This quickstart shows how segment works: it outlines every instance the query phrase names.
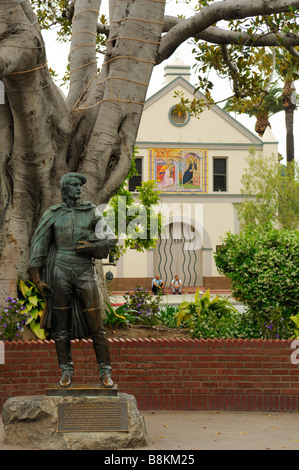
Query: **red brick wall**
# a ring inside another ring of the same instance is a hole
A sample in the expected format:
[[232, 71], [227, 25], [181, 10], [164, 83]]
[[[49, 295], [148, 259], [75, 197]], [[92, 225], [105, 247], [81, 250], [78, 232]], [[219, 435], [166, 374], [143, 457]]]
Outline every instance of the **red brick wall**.
[[[292, 411], [299, 409], [299, 366], [291, 363], [291, 355], [294, 351], [291, 347], [291, 341], [269, 340], [140, 340], [110, 340], [110, 348], [114, 380], [120, 392], [129, 393], [136, 397], [139, 409], [206, 410]], [[5, 343], [5, 364], [0, 366], [0, 412], [6, 399], [12, 396], [44, 394], [48, 384], [57, 383], [59, 376], [54, 343], [46, 341], [19, 342]], [[98, 381], [99, 377], [91, 340], [84, 341], [81, 349], [78, 341], [73, 342], [73, 354], [75, 371], [74, 382], [85, 383]]]

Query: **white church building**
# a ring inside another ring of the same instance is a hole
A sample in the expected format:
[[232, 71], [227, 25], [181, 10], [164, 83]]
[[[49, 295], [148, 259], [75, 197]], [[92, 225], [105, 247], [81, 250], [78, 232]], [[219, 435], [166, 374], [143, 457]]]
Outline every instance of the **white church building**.
[[150, 288], [153, 277], [157, 274], [169, 285], [175, 273], [181, 278], [185, 287], [201, 287], [213, 289], [227, 289], [229, 285], [228, 280], [218, 274], [213, 255], [226, 232], [239, 233], [236, 205], [244, 200], [241, 190], [241, 180], [246, 164], [245, 159], [253, 146], [257, 153], [268, 156], [273, 153], [278, 155], [278, 144], [269, 127], [261, 139], [216, 105], [203, 112], [199, 119], [186, 113], [180, 116], [173, 111], [178, 99], [174, 97], [174, 92], [184, 92], [184, 97], [190, 100], [203, 97], [190, 82], [190, 67], [176, 59], [172, 64], [165, 66], [165, 86], [146, 100], [136, 143], [139, 153], [136, 160], [138, 175], [130, 179], [129, 188], [133, 193], [141, 181], [156, 180], [160, 191], [161, 209], [164, 220], [165, 231], [158, 241], [155, 249], [142, 253], [131, 249], [117, 261], [116, 266], [105, 266], [105, 270], [110, 270], [114, 275], [113, 290], [124, 291], [131, 289], [138, 285]]

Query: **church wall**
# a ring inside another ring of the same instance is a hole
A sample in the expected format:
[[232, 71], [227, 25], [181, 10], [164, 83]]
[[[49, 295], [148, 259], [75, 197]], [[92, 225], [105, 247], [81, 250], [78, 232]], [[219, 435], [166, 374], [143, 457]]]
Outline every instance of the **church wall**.
[[[177, 216], [180, 210], [189, 215], [189, 227], [197, 226], [197, 230], [202, 241], [200, 249], [197, 253], [200, 263], [199, 278], [205, 287], [229, 289], [229, 281], [218, 274], [213, 255], [226, 232], [238, 233], [239, 227], [236, 212], [236, 205], [245, 199], [241, 194], [241, 180], [246, 164], [246, 159], [251, 148], [255, 148], [257, 154], [270, 155], [277, 152], [277, 144], [271, 132], [267, 132], [263, 140], [245, 128], [218, 107], [204, 111], [199, 118], [189, 117], [183, 125], [174, 123], [170, 113], [171, 108], [179, 101], [174, 96], [175, 91], [183, 92], [185, 98], [194, 99], [194, 88], [187, 82], [179, 78], [175, 83], [169, 83], [146, 102], [137, 138], [138, 157], [142, 159], [142, 181], [152, 179], [159, 180], [160, 196], [163, 214], [168, 216], [168, 223], [171, 216]], [[157, 272], [157, 250], [150, 250], [145, 253], [140, 253], [135, 250], [129, 250], [118, 262], [115, 271], [115, 285], [124, 288], [119, 290], [133, 289], [137, 284], [150, 288], [152, 279]], [[197, 186], [193, 183], [190, 187], [183, 184], [183, 175], [187, 168], [187, 154], [197, 155], [200, 168]], [[226, 190], [219, 191], [214, 190], [213, 161], [218, 158], [226, 159]], [[167, 181], [174, 181], [167, 186], [161, 185], [161, 174], [165, 173], [166, 163], [171, 160], [173, 164]], [[178, 245], [174, 248], [179, 249]]]

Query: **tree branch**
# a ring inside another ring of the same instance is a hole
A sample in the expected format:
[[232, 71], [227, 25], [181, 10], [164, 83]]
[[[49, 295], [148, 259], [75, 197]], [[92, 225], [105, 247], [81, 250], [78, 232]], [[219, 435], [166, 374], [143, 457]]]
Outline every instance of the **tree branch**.
[[[270, 33], [250, 35], [243, 32], [226, 30], [218, 27], [210, 26], [200, 33], [195, 35], [193, 39], [201, 40], [218, 45], [237, 45], [261, 47], [282, 45], [287, 48], [289, 46], [295, 46], [299, 45], [299, 34], [289, 33], [276, 33], [278, 34]], [[178, 24], [185, 21], [184, 19], [167, 16], [165, 16], [163, 30], [163, 32], [169, 32], [171, 28], [172, 28]]]
[[[0, 189], [0, 230], [2, 229], [2, 225], [5, 219], [6, 212], [10, 198], [10, 192], [8, 183], [7, 170], [8, 156], [11, 152], [13, 144], [13, 124], [12, 117], [9, 105], [6, 98], [6, 102], [4, 104], [0, 102], [0, 120], [1, 124], [0, 129], [0, 182], [1, 180]], [[0, 240], [0, 254], [2, 250], [1, 243], [1, 237]]]
[[200, 35], [210, 27], [219, 21], [224, 20], [229, 20], [238, 19], [260, 15], [273, 14], [288, 11], [289, 7], [299, 8], [299, 0], [257, 0], [253, 3], [246, 0], [228, 0], [220, 2], [216, 2], [205, 7], [197, 14], [189, 19], [180, 21], [177, 25], [173, 26], [167, 34], [162, 39], [158, 57], [157, 64], [161, 63], [173, 53], [179, 45], [188, 39]]
[[299, 53], [295, 48], [295, 47], [290, 46], [285, 48], [289, 51], [289, 53], [292, 55], [297, 58], [299, 58]]
[[[270, 33], [250, 35], [244, 32], [226, 30], [222, 28], [210, 26], [200, 33], [195, 35], [193, 39], [201, 40], [218, 45], [237, 45], [261, 47], [272, 46], [294, 47], [299, 45], [299, 34], [291, 33]], [[171, 16], [165, 16], [162, 32], [167, 33], [175, 26], [186, 21], [185, 19]], [[103, 34], [108, 37], [110, 29], [110, 25], [98, 23], [97, 28], [98, 34]]]
[[112, 21], [114, 16], [116, 5], [116, 0], [109, 0], [109, 13], [110, 21]]
[[103, 96], [100, 102], [92, 104], [100, 110], [85, 154], [79, 169], [87, 175], [96, 191], [97, 202], [100, 203], [108, 200], [126, 176], [130, 166], [137, 133], [151, 73], [154, 66], [162, 29], [165, 6], [163, 2], [156, 2], [154, 9], [151, 2], [144, 0], [117, 2], [107, 44], [107, 49], [103, 67], [105, 71], [105, 84]]
[[228, 68], [233, 84], [233, 90], [237, 98], [238, 97], [242, 97], [239, 84], [238, 70], [236, 66], [231, 60], [228, 54], [227, 47], [226, 45], [222, 44], [221, 47], [223, 59]]
[[70, 60], [70, 80], [69, 93], [67, 99], [67, 105], [72, 108], [93, 76], [97, 74], [96, 42], [97, 40], [97, 22], [101, 0], [76, 0], [74, 14], [72, 18], [72, 31], [71, 48], [69, 56]]
[[[44, 44], [38, 27], [35, 27], [34, 18], [27, 2], [14, 5], [13, 9], [1, 8], [1, 22], [2, 36], [0, 52], [0, 78], [5, 83], [6, 96], [13, 120], [13, 156], [18, 162], [16, 166], [19, 175], [23, 173], [23, 178], [26, 178], [26, 172], [30, 171], [30, 165], [26, 166], [29, 160], [32, 165], [40, 165], [40, 173], [53, 164], [55, 152], [57, 152], [56, 143], [63, 148], [69, 143], [66, 137], [70, 132], [71, 123], [63, 95], [54, 83], [48, 69]], [[54, 133], [60, 134], [58, 139], [52, 139]]]
[[23, 2], [22, 1], [21, 5], [23, 9], [24, 13], [32, 25], [34, 25], [35, 29], [40, 33], [41, 33], [40, 28], [37, 17], [36, 16], [29, 1], [30, 0], [27, 0]]

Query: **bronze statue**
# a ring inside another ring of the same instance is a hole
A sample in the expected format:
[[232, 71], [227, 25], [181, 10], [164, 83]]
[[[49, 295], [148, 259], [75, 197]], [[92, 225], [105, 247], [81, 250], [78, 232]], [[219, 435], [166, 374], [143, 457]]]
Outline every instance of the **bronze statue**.
[[[81, 186], [87, 182], [85, 176], [78, 173], [68, 173], [61, 178], [60, 185], [63, 203], [52, 206], [45, 212], [33, 237], [30, 250], [29, 272], [33, 281], [45, 299], [46, 306], [41, 322], [41, 327], [50, 332], [51, 336], [55, 343], [58, 361], [62, 372], [60, 386], [67, 387], [71, 385], [73, 370], [73, 366], [71, 350], [71, 339], [79, 339], [91, 336], [100, 373], [101, 383], [107, 387], [113, 387], [108, 342], [101, 314], [99, 294], [95, 276], [94, 259], [106, 258], [117, 241], [101, 215], [96, 215], [96, 207], [90, 202], [79, 202], [81, 195]], [[97, 237], [94, 231], [97, 226]]]

